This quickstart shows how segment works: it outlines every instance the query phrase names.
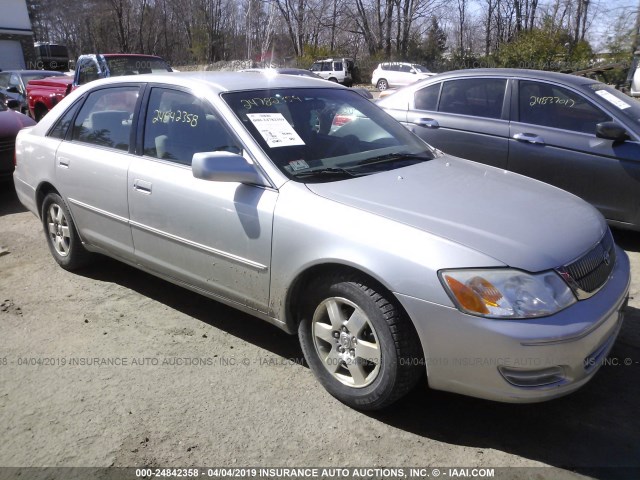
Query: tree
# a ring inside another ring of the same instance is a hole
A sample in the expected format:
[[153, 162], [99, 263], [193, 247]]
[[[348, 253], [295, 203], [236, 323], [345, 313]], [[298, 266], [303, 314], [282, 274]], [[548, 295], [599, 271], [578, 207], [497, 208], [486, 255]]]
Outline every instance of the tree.
[[446, 50], [447, 36], [445, 32], [440, 26], [437, 17], [433, 16], [431, 19], [429, 29], [428, 28], [426, 39], [423, 45], [423, 57], [428, 62], [437, 62], [441, 60], [443, 54]]

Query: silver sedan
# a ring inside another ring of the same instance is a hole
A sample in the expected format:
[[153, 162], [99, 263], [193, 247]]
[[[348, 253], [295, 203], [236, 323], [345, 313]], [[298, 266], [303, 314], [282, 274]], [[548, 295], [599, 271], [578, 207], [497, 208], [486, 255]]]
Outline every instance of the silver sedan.
[[442, 154], [417, 138], [375, 105], [351, 90], [319, 80], [288, 76], [259, 79], [252, 73], [198, 73], [117, 78], [94, 82], [73, 92], [36, 126], [18, 134], [15, 185], [20, 201], [41, 219], [51, 255], [62, 267], [73, 271], [86, 265], [96, 253], [110, 256], [266, 320], [288, 332], [297, 333], [310, 368], [329, 393], [356, 409], [380, 409], [402, 397], [426, 374], [430, 387], [506, 402], [535, 402], [574, 392], [592, 377], [613, 345], [621, 326], [630, 280], [628, 256], [615, 245], [603, 216], [587, 203], [556, 188], [513, 173]]

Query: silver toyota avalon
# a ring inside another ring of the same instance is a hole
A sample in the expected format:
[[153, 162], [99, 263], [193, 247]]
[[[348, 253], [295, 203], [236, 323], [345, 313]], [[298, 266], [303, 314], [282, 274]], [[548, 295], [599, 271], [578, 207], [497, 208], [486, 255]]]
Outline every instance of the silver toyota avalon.
[[86, 265], [96, 253], [106, 255], [264, 319], [290, 333], [297, 333], [309, 366], [322, 385], [339, 400], [358, 409], [382, 409], [408, 392], [425, 376], [431, 388], [507, 402], [538, 402], [573, 392], [594, 376], [618, 336], [628, 295], [630, 272], [627, 255], [615, 245], [603, 216], [584, 201], [555, 187], [500, 169], [442, 154], [419, 139], [372, 103], [351, 90], [309, 78], [286, 76], [266, 78], [249, 73], [197, 73], [123, 77], [92, 82], [69, 95], [35, 127], [20, 131], [16, 146], [15, 188], [22, 203], [41, 219], [51, 255], [63, 268], [74, 270]]

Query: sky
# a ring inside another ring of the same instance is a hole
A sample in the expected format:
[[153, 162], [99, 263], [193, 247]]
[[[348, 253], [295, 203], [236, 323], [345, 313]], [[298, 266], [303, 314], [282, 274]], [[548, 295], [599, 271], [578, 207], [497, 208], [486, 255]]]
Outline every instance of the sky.
[[598, 12], [594, 18], [594, 23], [590, 32], [590, 42], [596, 51], [603, 49], [607, 38], [615, 24], [620, 14], [628, 11], [630, 24], [631, 28], [634, 24], [636, 13], [640, 7], [640, 0], [598, 0], [594, 3]]

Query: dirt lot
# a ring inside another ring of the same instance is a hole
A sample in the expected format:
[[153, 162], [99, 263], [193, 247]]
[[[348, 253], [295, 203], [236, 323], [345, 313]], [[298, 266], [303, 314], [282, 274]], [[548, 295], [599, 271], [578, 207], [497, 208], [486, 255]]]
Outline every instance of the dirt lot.
[[632, 256], [634, 276], [630, 314], [610, 357], [620, 364], [606, 367], [582, 390], [566, 398], [542, 404], [512, 405], [495, 403], [419, 388], [390, 410], [369, 415], [347, 408], [325, 393], [304, 364], [296, 339], [265, 323], [109, 259], [76, 275], [63, 271], [49, 255], [39, 221], [19, 204], [10, 185], [0, 185], [0, 244], [10, 252], [0, 257], [0, 454], [0, 466], [330, 466], [390, 466], [519, 467], [554, 466], [563, 471], [537, 470], [536, 478], [571, 478], [583, 475], [605, 478], [628, 478], [629, 470], [602, 470], [597, 467], [640, 467], [640, 324], [640, 233], [615, 232], [616, 239]]

